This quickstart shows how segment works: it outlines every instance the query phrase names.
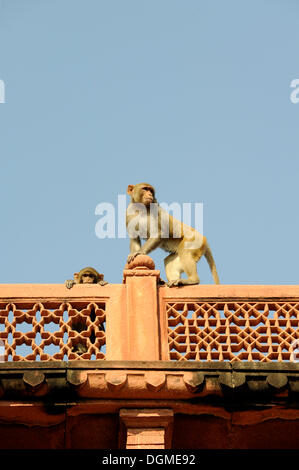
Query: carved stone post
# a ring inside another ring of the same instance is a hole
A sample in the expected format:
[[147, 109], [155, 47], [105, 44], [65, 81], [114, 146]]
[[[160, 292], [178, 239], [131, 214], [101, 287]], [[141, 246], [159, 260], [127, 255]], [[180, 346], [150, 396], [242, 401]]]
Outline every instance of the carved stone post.
[[159, 270], [155, 270], [155, 265], [151, 257], [138, 255], [135, 259], [124, 271], [124, 280], [126, 287], [126, 301], [129, 339], [128, 346], [128, 355], [130, 360], [160, 360], [159, 341], [158, 306], [157, 284], [160, 274]]
[[143, 255], [139, 255], [130, 264], [125, 266], [123, 274], [124, 289], [121, 293], [119, 298], [115, 298], [111, 300], [107, 314], [107, 348], [106, 359], [111, 360], [139, 360], [150, 361], [161, 360], [161, 356], [158, 303], [158, 296], [157, 287], [160, 276], [160, 271], [155, 270], [155, 265], [153, 261], [149, 256]]

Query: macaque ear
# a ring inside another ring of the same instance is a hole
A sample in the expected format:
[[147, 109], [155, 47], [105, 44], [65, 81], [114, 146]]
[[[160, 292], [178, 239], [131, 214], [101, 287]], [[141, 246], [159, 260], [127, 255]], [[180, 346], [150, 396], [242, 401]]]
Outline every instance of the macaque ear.
[[78, 271], [77, 273], [74, 273], [74, 281], [78, 281], [79, 275]]
[[133, 191], [134, 187], [134, 185], [128, 185], [127, 190], [127, 194], [131, 195]]

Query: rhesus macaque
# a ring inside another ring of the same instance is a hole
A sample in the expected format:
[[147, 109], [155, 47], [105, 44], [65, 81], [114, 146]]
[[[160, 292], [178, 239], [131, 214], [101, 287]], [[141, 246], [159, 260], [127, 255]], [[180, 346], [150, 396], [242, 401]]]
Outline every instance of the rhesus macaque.
[[81, 269], [79, 273], [74, 273], [74, 279], [72, 280], [67, 280], [65, 281], [65, 285], [68, 289], [72, 288], [75, 284], [98, 284], [102, 286], [103, 286], [109, 283], [108, 282], [104, 280], [104, 275], [97, 272], [94, 268], [90, 267], [85, 268]]
[[[131, 202], [127, 208], [126, 219], [127, 228], [130, 238], [130, 253], [126, 261], [129, 263], [138, 255], [143, 254], [147, 254], [158, 247], [170, 253], [164, 260], [166, 274], [169, 287], [183, 285], [191, 285], [200, 283], [197, 271], [197, 263], [203, 255], [207, 259], [215, 284], [220, 283], [212, 253], [206, 238], [197, 231], [174, 218], [159, 206], [155, 197], [155, 190], [152, 185], [145, 183], [141, 183], [134, 185], [128, 185], [127, 192], [131, 197]], [[183, 272], [187, 274], [187, 280], [180, 277]], [[145, 243], [141, 246], [140, 238], [145, 239]]]
[[[104, 280], [104, 275], [99, 273], [92, 267], [82, 268], [79, 273], [74, 273], [74, 280], [66, 280], [65, 285], [68, 289], [72, 288], [74, 284], [98, 284], [103, 286], [109, 283]], [[87, 345], [80, 343], [78, 343], [71, 349], [75, 352], [79, 354], [84, 354], [87, 350]], [[73, 330], [79, 332], [86, 330], [86, 324], [80, 322], [73, 325]]]

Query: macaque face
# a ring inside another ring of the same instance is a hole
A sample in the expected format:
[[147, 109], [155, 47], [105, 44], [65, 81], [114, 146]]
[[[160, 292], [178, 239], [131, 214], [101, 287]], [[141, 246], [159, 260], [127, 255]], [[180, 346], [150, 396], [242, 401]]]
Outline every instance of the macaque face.
[[154, 200], [154, 192], [153, 188], [149, 186], [146, 186], [141, 189], [141, 201], [144, 205], [149, 206]]
[[85, 272], [82, 276], [82, 282], [83, 284], [88, 283], [86, 284], [91, 284], [95, 283], [95, 278], [94, 274], [93, 274], [89, 272]]
[[143, 204], [147, 207], [149, 207], [151, 203], [155, 203], [157, 202], [155, 198], [155, 190], [153, 186], [148, 183], [138, 183], [140, 184], [132, 185], [128, 185], [127, 192], [131, 197], [132, 202], [135, 203], [139, 203]]

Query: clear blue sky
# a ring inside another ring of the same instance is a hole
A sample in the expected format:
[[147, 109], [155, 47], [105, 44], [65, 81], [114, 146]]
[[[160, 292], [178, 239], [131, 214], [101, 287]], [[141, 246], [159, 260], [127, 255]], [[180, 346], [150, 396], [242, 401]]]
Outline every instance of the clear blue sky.
[[[117, 194], [125, 194], [127, 186], [145, 180], [155, 185], [158, 199], [165, 202], [202, 202], [204, 206], [204, 232], [212, 247], [221, 282], [225, 284], [298, 284], [299, 278], [298, 231], [299, 227], [298, 194], [299, 159], [298, 149], [299, 105], [290, 101], [290, 82], [299, 77], [299, 3], [295, 0], [111, 0], [0, 0], [0, 79], [5, 82], [5, 103], [0, 105], [0, 140], [1, 176], [0, 283], [62, 283], [80, 268], [90, 265], [103, 272], [109, 282], [120, 283], [129, 248], [129, 239], [97, 239], [95, 207], [101, 202], [117, 203]], [[199, 275], [204, 284], [213, 282], [205, 260], [200, 260]], [[163, 252], [159, 250], [152, 256], [164, 277]]]

